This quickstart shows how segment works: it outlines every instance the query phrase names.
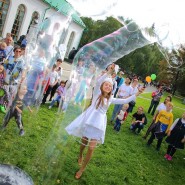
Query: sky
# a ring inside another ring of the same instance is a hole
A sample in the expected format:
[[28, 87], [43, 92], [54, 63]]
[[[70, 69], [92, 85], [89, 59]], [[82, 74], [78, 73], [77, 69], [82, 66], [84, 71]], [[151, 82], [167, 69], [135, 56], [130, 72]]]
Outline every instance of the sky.
[[140, 28], [150, 27], [154, 22], [157, 31], [161, 37], [168, 34], [168, 37], [163, 41], [163, 45], [167, 47], [174, 47], [177, 45], [185, 43], [185, 10], [184, 12], [185, 4], [185, 0], [68, 0], [69, 3], [71, 3], [75, 10], [79, 12], [81, 16], [91, 17], [95, 20], [102, 19], [106, 19], [107, 16], [112, 16], [116, 18], [119, 16], [123, 16], [124, 18], [128, 18], [134, 20], [138, 24]]

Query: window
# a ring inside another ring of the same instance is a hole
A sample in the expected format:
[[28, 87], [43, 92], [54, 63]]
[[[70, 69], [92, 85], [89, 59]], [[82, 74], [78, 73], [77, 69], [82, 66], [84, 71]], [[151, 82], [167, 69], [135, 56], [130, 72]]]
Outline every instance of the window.
[[10, 1], [8, 0], [0, 0], [0, 36], [2, 36], [3, 29], [5, 22], [7, 14], [9, 7]]
[[36, 11], [34, 11], [32, 15], [32, 20], [31, 18], [30, 24], [28, 28], [27, 33], [29, 33], [30, 27], [31, 25], [35, 25], [38, 24], [38, 23], [40, 16], [38, 12]]
[[25, 13], [25, 6], [21, 4], [21, 6], [20, 4], [17, 10], [16, 16], [14, 22], [11, 33], [12, 33], [12, 36], [15, 41], [19, 40], [18, 39], [19, 34], [20, 30], [23, 20]]
[[67, 51], [65, 57], [67, 57], [69, 53], [69, 50], [73, 42], [75, 34], [76, 33], [72, 32], [69, 39], [67, 46]]

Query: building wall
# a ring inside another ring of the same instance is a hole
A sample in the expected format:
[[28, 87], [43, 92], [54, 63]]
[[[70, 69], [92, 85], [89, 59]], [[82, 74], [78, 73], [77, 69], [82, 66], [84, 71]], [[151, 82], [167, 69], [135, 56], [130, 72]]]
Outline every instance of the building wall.
[[[19, 36], [24, 35], [26, 35], [32, 16], [32, 14], [35, 10], [36, 11], [40, 14], [41, 19], [44, 17], [50, 17], [50, 16], [55, 14], [56, 12], [56, 10], [52, 8], [49, 9], [49, 5], [48, 5], [41, 0], [10, 0], [10, 4], [6, 19], [2, 34], [4, 38], [6, 34], [6, 33], [11, 32], [14, 21], [16, 15], [17, 9], [20, 4], [22, 4], [24, 5], [26, 10], [25, 13], [22, 25], [20, 29], [20, 31]], [[70, 51], [73, 47], [77, 48], [83, 32], [84, 28], [72, 21], [69, 25], [68, 32], [66, 35], [65, 41], [64, 44], [67, 45], [69, 38], [71, 32], [73, 31], [75, 32], [75, 36], [72, 44], [69, 49]], [[61, 14], [60, 17], [62, 18], [59, 20], [65, 23], [65, 22], [67, 19], [67, 17]]]

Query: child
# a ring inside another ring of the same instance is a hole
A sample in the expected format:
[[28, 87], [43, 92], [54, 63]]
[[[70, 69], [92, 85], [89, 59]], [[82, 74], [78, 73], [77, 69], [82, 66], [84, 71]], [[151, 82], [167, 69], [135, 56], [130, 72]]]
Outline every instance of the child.
[[155, 122], [156, 123], [152, 130], [151, 131], [152, 133], [150, 138], [147, 143], [148, 146], [150, 146], [153, 141], [155, 137], [159, 140], [157, 142], [157, 146], [156, 150], [159, 151], [160, 149], [161, 144], [163, 139], [168, 132], [173, 122], [173, 115], [171, 111], [173, 107], [173, 104], [170, 102], [169, 101], [166, 105], [166, 110], [161, 110], [158, 115]]
[[3, 65], [0, 65], [0, 110], [2, 113], [6, 113], [5, 106], [4, 108], [5, 104], [5, 102], [6, 104], [8, 99], [7, 97], [7, 93], [5, 88], [4, 85], [5, 74]]
[[[133, 114], [131, 129], [131, 130], [137, 134], [139, 134], [141, 130], [142, 129], [144, 128], [145, 118], [146, 120], [145, 115], [143, 112], [144, 108], [143, 110], [143, 107], [140, 106], [140, 108], [139, 106], [137, 112]], [[136, 129], [138, 129], [137, 131], [136, 133]]]
[[55, 63], [52, 68], [52, 70], [48, 75], [48, 79], [49, 77], [45, 90], [46, 88], [45, 92], [46, 91], [42, 100], [42, 104], [45, 104], [46, 101], [48, 96], [50, 93], [54, 85], [55, 86], [57, 84], [58, 80], [58, 73], [56, 71], [56, 67], [57, 67]]
[[[18, 90], [17, 96], [15, 98], [13, 102], [11, 107], [5, 116], [5, 119], [4, 117], [2, 128], [5, 129], [9, 122], [12, 117], [15, 117], [16, 122], [18, 127], [20, 130], [19, 135], [22, 136], [24, 135], [23, 123], [22, 118], [23, 107], [25, 104], [24, 100], [23, 100], [25, 95], [27, 92], [27, 86], [23, 85], [21, 85]], [[28, 108], [31, 113], [32, 111], [31, 109], [28, 105], [27, 108]]]
[[178, 149], [184, 149], [185, 137], [185, 111], [182, 116], [182, 118], [177, 118], [170, 128], [168, 133], [167, 136], [166, 141], [169, 145], [168, 146], [167, 152], [164, 157], [168, 160], [171, 161], [174, 154], [175, 154], [177, 148]]
[[61, 81], [60, 84], [60, 85], [57, 89], [56, 91], [57, 93], [56, 99], [55, 97], [50, 104], [49, 109], [51, 109], [56, 101], [57, 103], [58, 101], [58, 105], [62, 96], [62, 101], [64, 99], [64, 95], [65, 81]]
[[117, 116], [116, 121], [114, 127], [114, 131], [115, 129], [118, 133], [120, 130], [121, 124], [123, 124], [123, 123], [127, 117], [128, 113], [127, 114], [127, 110], [129, 106], [129, 104], [124, 104], [122, 108], [122, 110], [120, 110], [119, 114]]
[[8, 45], [4, 42], [1, 42], [0, 45], [0, 63], [3, 64], [5, 59], [6, 59], [7, 55], [6, 57], [6, 51], [5, 50], [7, 46]]
[[[79, 165], [83, 164], [77, 173], [76, 171], [75, 178], [79, 180], [91, 158], [97, 143], [99, 142], [103, 144], [104, 140], [107, 122], [107, 118], [106, 113], [111, 103], [112, 104], [125, 104], [135, 99], [142, 91], [140, 90], [136, 95], [132, 95], [132, 96], [126, 99], [120, 99], [114, 98], [110, 95], [112, 95], [113, 83], [111, 78], [107, 78], [112, 72], [113, 69], [109, 69], [108, 72], [101, 76], [97, 81], [97, 83], [93, 92], [93, 96], [92, 102], [90, 106], [79, 116], [65, 128], [68, 133], [68, 134], [82, 138], [82, 143], [80, 147], [80, 152], [78, 160]], [[87, 144], [88, 144], [88, 150], [84, 161], [82, 164], [83, 158], [83, 152]]]

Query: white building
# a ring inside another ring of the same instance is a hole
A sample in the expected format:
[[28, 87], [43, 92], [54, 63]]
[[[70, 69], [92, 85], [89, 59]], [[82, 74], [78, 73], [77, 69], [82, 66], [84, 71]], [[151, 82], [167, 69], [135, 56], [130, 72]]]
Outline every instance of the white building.
[[71, 11], [73, 11], [72, 18], [72, 20], [68, 26], [67, 32], [66, 30], [63, 34], [63, 36], [62, 43], [67, 46], [66, 56], [68, 56], [69, 52], [73, 47], [78, 48], [79, 43], [82, 35], [85, 28], [85, 25], [80, 18], [71, 5], [65, 0], [0, 0], [0, 36], [4, 38], [6, 35], [6, 33], [12, 33], [14, 40], [17, 41], [21, 35], [26, 35], [29, 29], [29, 27], [35, 16], [38, 16], [40, 20], [44, 20], [44, 18], [49, 17], [53, 15], [58, 11], [60, 11], [60, 17], [61, 17], [60, 21], [64, 21], [64, 22], [69, 18], [68, 15], [69, 15]]

